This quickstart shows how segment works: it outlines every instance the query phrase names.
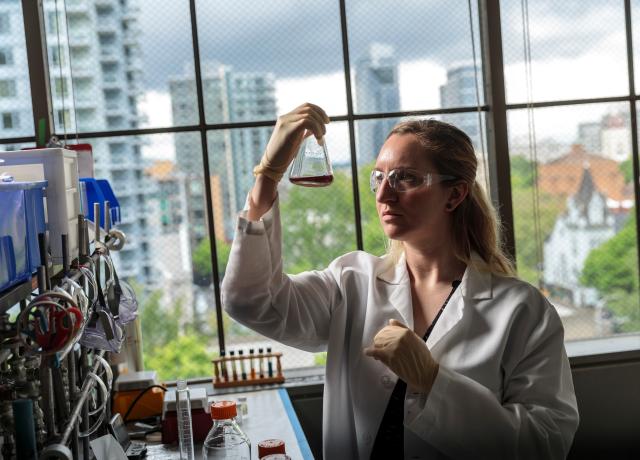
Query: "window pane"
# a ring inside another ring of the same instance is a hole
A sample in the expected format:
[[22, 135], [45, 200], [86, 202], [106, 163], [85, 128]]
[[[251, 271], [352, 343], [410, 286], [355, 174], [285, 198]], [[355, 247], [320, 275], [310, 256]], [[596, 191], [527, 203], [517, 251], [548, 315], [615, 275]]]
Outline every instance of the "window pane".
[[634, 85], [636, 94], [640, 92], [640, 51], [640, 0], [632, 0], [631, 3], [632, 25], [632, 37], [634, 61], [634, 73], [635, 81]]
[[251, 0], [241, 0], [230, 3], [203, 1], [197, 1], [198, 27], [205, 92], [206, 122], [212, 123], [275, 119], [275, 114], [288, 112], [305, 101], [317, 103], [331, 114], [344, 114], [346, 110], [345, 85], [339, 11], [339, 3], [331, 0], [307, 2], [303, 6], [285, 2], [257, 3]]
[[[625, 32], [624, 3], [616, 0], [604, 0], [596, 2], [569, 2], [558, 0], [546, 0], [524, 3], [529, 6], [523, 13], [521, 0], [507, 0], [501, 2], [502, 37], [505, 72], [506, 97], [509, 104], [527, 102], [527, 77], [525, 63], [525, 32], [528, 28], [531, 65], [531, 100], [536, 101], [561, 100], [615, 96], [628, 94], [628, 81]], [[528, 11], [528, 22], [523, 19]]]
[[[127, 235], [127, 243], [121, 251], [113, 252], [114, 264], [120, 278], [128, 281], [137, 293], [143, 336], [145, 367], [157, 370], [162, 381], [181, 377], [200, 377], [212, 375], [211, 359], [217, 355], [217, 329], [214, 297], [211, 282], [211, 261], [198, 244], [208, 240], [205, 227], [204, 234], [196, 233], [194, 223], [204, 212], [204, 193], [202, 189], [202, 162], [200, 150], [200, 135], [196, 133], [181, 133], [174, 135], [170, 134], [89, 139], [94, 151], [95, 177], [108, 179], [118, 199], [121, 210], [121, 223], [115, 226]], [[178, 161], [175, 152], [182, 150], [182, 143], [193, 153], [193, 163], [186, 165]]]
[[145, 0], [138, 2], [131, 0], [114, 1], [68, 0], [64, 1], [44, 0], [45, 22], [53, 105], [55, 110], [70, 110], [70, 120], [64, 125], [62, 119], [56, 121], [56, 132], [86, 132], [197, 124], [197, 108], [195, 90], [182, 96], [182, 103], [189, 107], [189, 116], [172, 120], [169, 92], [173, 90], [173, 77], [187, 74], [193, 81], [193, 63], [188, 0], [164, 1], [160, 9], [158, 2]]
[[[132, 44], [137, 37], [137, 44], [140, 54], [141, 76], [133, 74], [134, 84], [141, 85], [142, 95], [138, 105], [142, 115], [142, 126], [151, 128], [156, 127], [193, 125], [198, 124], [198, 109], [194, 77], [195, 73], [194, 66], [189, 0], [138, 0], [139, 10], [129, 9], [135, 11], [135, 22], [131, 21], [127, 31]], [[179, 116], [174, 103], [180, 104]], [[179, 94], [180, 98], [175, 98], [174, 94]]]
[[28, 74], [22, 5], [18, 0], [14, 2], [0, 2], [0, 139], [29, 136], [34, 135], [30, 82]]
[[[347, 124], [343, 122], [333, 122], [327, 126], [326, 144], [332, 161], [334, 177], [333, 183], [325, 188], [308, 188], [291, 184], [285, 175], [279, 187], [279, 194], [283, 232], [284, 272], [292, 274], [307, 270], [326, 268], [334, 258], [356, 249], [355, 222], [353, 202], [353, 193]], [[252, 173], [253, 166], [258, 163], [272, 129], [269, 127], [211, 131], [208, 138], [211, 177], [214, 212], [220, 272], [223, 277], [238, 211], [243, 209], [248, 192], [254, 181]], [[232, 321], [225, 325], [225, 335], [231, 347], [238, 347], [244, 350], [268, 346], [283, 353], [283, 368], [288, 369], [312, 366], [323, 363], [321, 356], [287, 347], [263, 337]]]
[[[354, 74], [352, 91], [355, 96], [355, 112], [368, 113], [432, 109], [442, 107], [476, 106], [476, 73], [480, 91], [482, 87], [476, 2], [472, 2], [472, 14], [478, 73], [474, 72], [474, 55], [472, 45], [468, 6], [467, 2], [450, 2], [446, 3], [402, 1], [390, 2], [373, 2], [365, 0], [347, 1], [347, 11], [351, 68]], [[481, 93], [480, 104], [484, 103]]]
[[[566, 340], [595, 337], [639, 330], [638, 267], [633, 187], [631, 175], [630, 116], [627, 104], [595, 104], [534, 110], [535, 137], [530, 137], [528, 110], [510, 111], [509, 116], [511, 174], [518, 269], [520, 276], [545, 291], [563, 319]], [[529, 139], [536, 141], [530, 148]]]

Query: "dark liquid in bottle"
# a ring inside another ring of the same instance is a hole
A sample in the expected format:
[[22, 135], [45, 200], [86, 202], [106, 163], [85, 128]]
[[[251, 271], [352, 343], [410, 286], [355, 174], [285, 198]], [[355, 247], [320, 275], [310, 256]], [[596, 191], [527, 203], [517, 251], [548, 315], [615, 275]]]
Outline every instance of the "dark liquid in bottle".
[[329, 175], [315, 176], [297, 177], [289, 178], [290, 182], [294, 184], [309, 187], [322, 187], [330, 185], [333, 181], [333, 175]]

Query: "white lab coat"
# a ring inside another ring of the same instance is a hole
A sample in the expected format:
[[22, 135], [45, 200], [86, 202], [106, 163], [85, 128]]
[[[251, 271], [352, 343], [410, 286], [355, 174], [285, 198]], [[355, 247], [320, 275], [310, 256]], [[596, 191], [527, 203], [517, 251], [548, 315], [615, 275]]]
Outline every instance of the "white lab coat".
[[[407, 394], [405, 401], [405, 458], [557, 459], [566, 457], [578, 424], [578, 413], [570, 369], [564, 346], [563, 327], [555, 310], [536, 288], [520, 280], [496, 276], [468, 267], [462, 280], [436, 324], [426, 344], [441, 367], [429, 396]], [[385, 259], [362, 252], [349, 253], [333, 261], [327, 269], [292, 275], [282, 273], [280, 210], [277, 202], [259, 222], [250, 222], [241, 214], [222, 286], [222, 305], [233, 318], [257, 332], [287, 345], [314, 352], [327, 350], [326, 378], [323, 407], [323, 438], [324, 458], [330, 460], [368, 458], [397, 376], [383, 364], [364, 354], [363, 349], [371, 344], [376, 333], [393, 318], [414, 327], [409, 276], [404, 261], [393, 266]]]

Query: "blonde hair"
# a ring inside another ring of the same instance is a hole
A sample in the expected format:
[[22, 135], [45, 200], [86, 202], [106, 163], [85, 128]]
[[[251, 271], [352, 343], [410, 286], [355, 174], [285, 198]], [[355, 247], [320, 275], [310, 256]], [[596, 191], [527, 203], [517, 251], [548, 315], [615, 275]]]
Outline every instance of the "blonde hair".
[[[469, 193], [452, 213], [453, 247], [454, 255], [467, 265], [474, 264], [478, 269], [505, 276], [515, 276], [515, 270], [512, 262], [505, 252], [501, 236], [501, 228], [497, 212], [476, 180], [477, 158], [470, 138], [461, 130], [450, 124], [432, 119], [403, 121], [394, 126], [387, 137], [409, 134], [415, 136], [424, 149], [436, 171], [441, 174], [454, 176], [469, 185]], [[392, 261], [397, 262], [404, 251], [402, 241], [389, 240], [388, 252]], [[471, 259], [471, 252], [476, 252], [480, 257], [481, 261]]]

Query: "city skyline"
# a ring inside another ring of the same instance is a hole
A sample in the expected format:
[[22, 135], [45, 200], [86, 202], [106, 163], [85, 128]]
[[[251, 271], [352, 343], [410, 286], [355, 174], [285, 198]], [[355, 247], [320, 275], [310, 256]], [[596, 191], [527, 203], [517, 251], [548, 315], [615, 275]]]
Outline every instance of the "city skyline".
[[[114, 76], [114, 65], [137, 55], [113, 53], [114, 46], [119, 47], [119, 32], [125, 38], [126, 30], [111, 34], [109, 28], [119, 23], [115, 20], [96, 27], [96, 38], [88, 46], [102, 64], [94, 70], [80, 59], [74, 62], [75, 114], [70, 92], [66, 92], [65, 107], [70, 113], [59, 112], [62, 98], [55, 99], [57, 123], [63, 120], [74, 129], [77, 115], [79, 131], [198, 125], [192, 54], [181, 48], [180, 58], [170, 62], [171, 73], [150, 72], [153, 53], [141, 53], [137, 66], [154, 75], [142, 81], [142, 75], [133, 78], [132, 91], [142, 96], [141, 100], [125, 98], [116, 104], [118, 86], [127, 85], [128, 75]], [[142, 229], [138, 239], [132, 227], [133, 241], [139, 244], [141, 260], [151, 269], [154, 260], [150, 255], [149, 234], [143, 230], [156, 225], [162, 210], [156, 202], [163, 192], [153, 180], [148, 181], [140, 174], [150, 160], [167, 160], [165, 167], [193, 173], [191, 179], [181, 176], [177, 185], [183, 197], [179, 205], [186, 208], [196, 203], [162, 241], [182, 244], [181, 266], [192, 257], [197, 244], [205, 238], [207, 232], [202, 163], [200, 132], [95, 139], [94, 150], [107, 152], [96, 158], [97, 170], [123, 186], [118, 190], [128, 211], [124, 225]], [[206, 123], [252, 122], [275, 119], [306, 100], [322, 105], [331, 116], [345, 116], [346, 110], [345, 74], [341, 71], [342, 60], [317, 56], [315, 64], [290, 71], [287, 67], [273, 64], [264, 68], [270, 57], [219, 59], [220, 82], [213, 84], [210, 73], [211, 41], [203, 40], [202, 65]], [[383, 45], [378, 50], [392, 76], [389, 80], [390, 104], [376, 106], [375, 91], [365, 96], [357, 94], [363, 87], [358, 81], [359, 65], [369, 52], [372, 41], [354, 31], [356, 37], [350, 46], [352, 87], [357, 114], [417, 110], [476, 105], [476, 82], [467, 73], [464, 85], [455, 85], [456, 69], [473, 68], [470, 51], [446, 54], [449, 49], [442, 43], [433, 44], [440, 53], [414, 54], [395, 37], [387, 41], [377, 38]], [[217, 238], [226, 243], [232, 236], [236, 213], [242, 206], [252, 179], [251, 168], [257, 163], [271, 132], [271, 127], [208, 131], [210, 178]], [[625, 110], [627, 103], [613, 103], [534, 109], [537, 155], [542, 165], [566, 154], [571, 144], [581, 140], [595, 153], [622, 159], [631, 136], [624, 126], [614, 123], [604, 126], [602, 119]], [[569, 53], [562, 45], [560, 53], [534, 58], [533, 99], [565, 98], [574, 94], [599, 95], [606, 82], [617, 92], [625, 78], [616, 74], [617, 54], [607, 52], [609, 47], [620, 44], [620, 34], [610, 33], [590, 52]], [[268, 74], [269, 110], [265, 113], [252, 112], [245, 117], [236, 116], [233, 100], [242, 94], [230, 90], [235, 75], [252, 75], [256, 79]], [[511, 154], [530, 155], [528, 110], [508, 110]], [[333, 162], [350, 166], [349, 131], [345, 121], [328, 125], [327, 142]], [[507, 97], [513, 102], [527, 94], [522, 62], [513, 60], [514, 50], [505, 50], [505, 73]], [[477, 134], [477, 114], [476, 110], [455, 116], [437, 115], [459, 125], [472, 137]], [[82, 16], [82, 2], [68, 2], [77, 27], [70, 27], [70, 41], [83, 39], [78, 21]], [[377, 152], [372, 148], [363, 148], [357, 137], [359, 164], [372, 160]], [[54, 99], [65, 86], [56, 66], [51, 73]], [[128, 31], [127, 42], [148, 47], [149, 36]], [[186, 97], [173, 96], [181, 82], [189, 86]], [[29, 110], [28, 92], [22, 87], [20, 93], [25, 110]], [[363, 123], [375, 124], [377, 119], [356, 122], [356, 132], [361, 136]], [[51, 64], [62, 58], [55, 56], [56, 47], [49, 47]], [[105, 85], [95, 87], [86, 82], [95, 77]], [[190, 270], [184, 269], [180, 280], [192, 280]], [[593, 79], [575, 79], [576, 72], [591, 75]], [[2, 116], [0, 122], [12, 124], [14, 118]], [[143, 9], [132, 15], [143, 14], [149, 3], [142, 0]], [[569, 83], [573, 87], [571, 95], [563, 91]], [[90, 98], [93, 89], [104, 98]], [[289, 57], [275, 56], [271, 58], [274, 63]], [[380, 126], [374, 130], [376, 135], [388, 129]], [[103, 37], [115, 34], [115, 42]], [[374, 108], [360, 104], [363, 99]], [[251, 40], [261, 34], [248, 34]], [[176, 50], [168, 48], [166, 57]], [[253, 132], [259, 133], [257, 144]]]

